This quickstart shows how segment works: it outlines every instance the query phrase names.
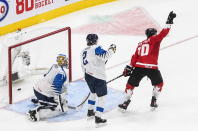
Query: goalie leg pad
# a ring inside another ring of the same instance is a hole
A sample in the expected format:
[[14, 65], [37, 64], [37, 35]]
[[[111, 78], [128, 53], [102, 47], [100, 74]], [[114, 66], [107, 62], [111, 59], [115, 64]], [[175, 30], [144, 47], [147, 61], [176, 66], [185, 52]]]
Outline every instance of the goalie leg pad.
[[67, 112], [68, 110], [68, 103], [65, 96], [63, 95], [57, 95], [59, 96], [55, 96], [55, 100], [57, 104], [56, 110], [60, 111], [61, 112]]
[[46, 105], [46, 106], [50, 105], [53, 106], [57, 106], [57, 101], [56, 103], [53, 97], [49, 97], [42, 94], [36, 90], [34, 88], [34, 93], [36, 97], [41, 105]]

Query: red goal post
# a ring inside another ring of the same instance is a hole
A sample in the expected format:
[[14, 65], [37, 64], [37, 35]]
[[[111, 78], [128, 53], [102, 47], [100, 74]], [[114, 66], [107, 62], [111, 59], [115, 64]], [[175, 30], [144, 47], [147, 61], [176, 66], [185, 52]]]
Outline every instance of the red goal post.
[[[59, 29], [39, 36], [19, 43], [8, 47], [8, 83], [9, 99], [9, 104], [12, 104], [13, 102], [12, 85], [12, 49], [17, 47], [31, 43], [35, 41], [40, 40], [47, 37], [57, 34], [62, 32], [67, 31], [67, 36], [64, 36], [68, 38], [68, 43], [64, 43], [69, 45], [66, 47], [68, 47], [67, 51], [68, 49], [69, 66], [69, 74], [68, 72], [69, 77], [69, 81], [72, 81], [72, 61], [71, 56], [72, 52], [71, 47], [71, 28], [69, 27], [65, 27], [60, 29]], [[32, 43], [35, 44], [37, 43]]]

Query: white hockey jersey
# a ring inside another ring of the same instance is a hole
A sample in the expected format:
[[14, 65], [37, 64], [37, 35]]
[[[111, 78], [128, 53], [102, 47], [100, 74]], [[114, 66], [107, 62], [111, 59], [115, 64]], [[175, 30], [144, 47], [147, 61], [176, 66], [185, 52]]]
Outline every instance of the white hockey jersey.
[[82, 51], [81, 54], [81, 66], [83, 71], [88, 74], [94, 77], [99, 79], [106, 80], [105, 65], [108, 59], [111, 58], [112, 54], [114, 53], [113, 50], [107, 50], [102, 49], [102, 47], [98, 45], [91, 45], [93, 46], [89, 46]]
[[45, 76], [34, 85], [34, 89], [44, 95], [50, 97], [55, 97], [53, 96], [61, 94], [65, 89], [63, 88], [67, 88], [64, 85], [65, 81], [66, 83], [67, 78], [65, 70], [60, 66], [56, 64], [54, 64], [49, 70], [46, 74], [43, 75]]

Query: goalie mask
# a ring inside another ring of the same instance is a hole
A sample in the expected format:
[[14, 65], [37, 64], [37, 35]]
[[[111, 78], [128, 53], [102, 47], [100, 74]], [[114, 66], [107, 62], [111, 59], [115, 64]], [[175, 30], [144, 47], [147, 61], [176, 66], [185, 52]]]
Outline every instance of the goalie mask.
[[61, 66], [63, 66], [67, 68], [68, 69], [69, 68], [69, 64], [67, 56], [63, 54], [59, 54], [57, 57], [57, 61], [56, 59], [58, 65]]
[[148, 38], [152, 36], [157, 34], [157, 30], [154, 28], [149, 28], [147, 29], [146, 29], [145, 33], [147, 37]]

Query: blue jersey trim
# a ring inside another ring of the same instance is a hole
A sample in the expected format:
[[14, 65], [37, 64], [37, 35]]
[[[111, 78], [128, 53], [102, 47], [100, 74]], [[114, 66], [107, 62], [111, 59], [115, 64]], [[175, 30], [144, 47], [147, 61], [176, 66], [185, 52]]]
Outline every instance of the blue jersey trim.
[[88, 104], [95, 105], [95, 101], [91, 100], [88, 100]]
[[96, 107], [96, 111], [103, 112], [104, 110], [104, 108], [100, 107]]
[[101, 48], [101, 46], [100, 46], [96, 48], [95, 51], [95, 55], [102, 55], [106, 54], [107, 51]]
[[67, 77], [62, 74], [57, 74], [54, 79], [52, 86], [54, 89], [55, 93], [60, 94], [62, 89], [62, 87], [67, 78]]

